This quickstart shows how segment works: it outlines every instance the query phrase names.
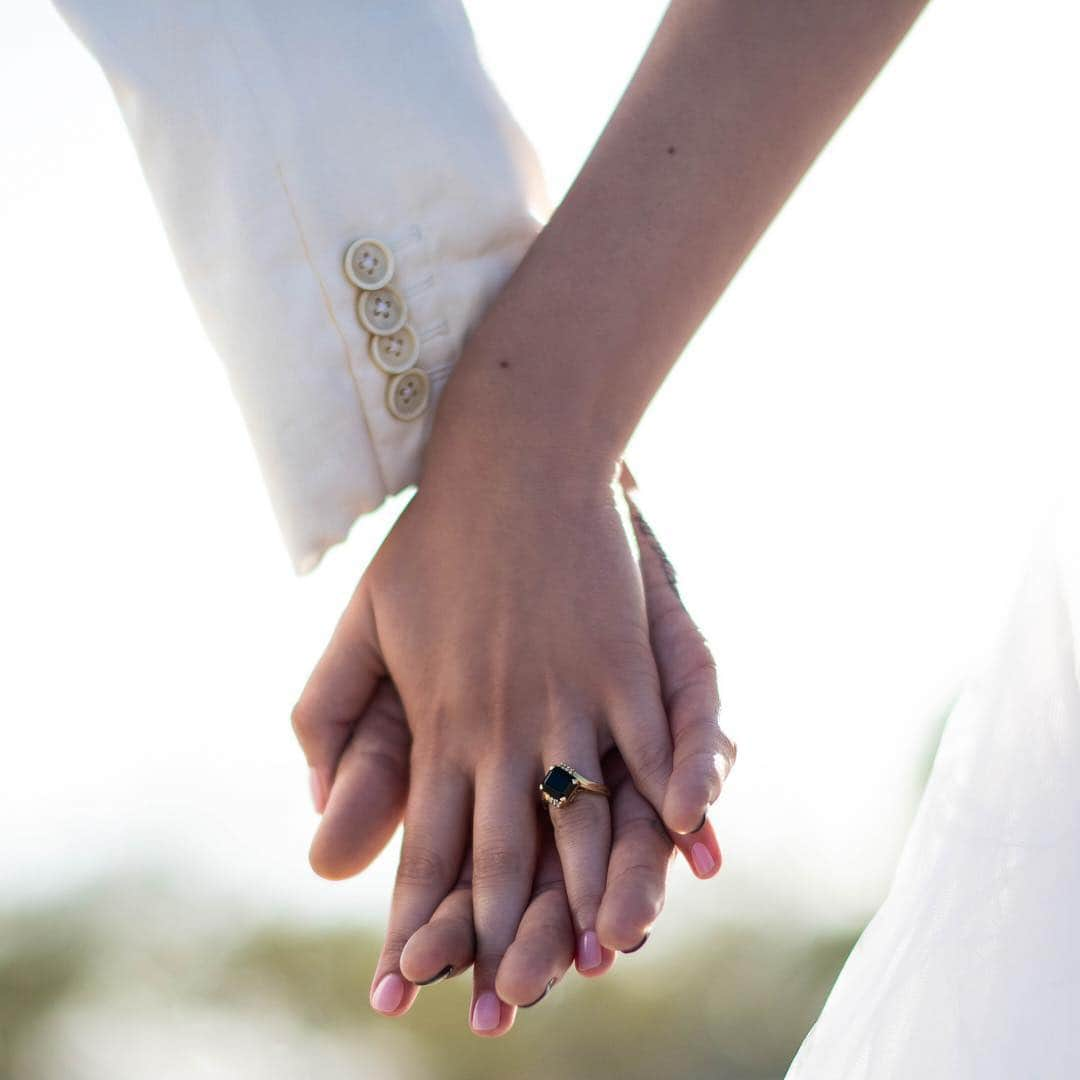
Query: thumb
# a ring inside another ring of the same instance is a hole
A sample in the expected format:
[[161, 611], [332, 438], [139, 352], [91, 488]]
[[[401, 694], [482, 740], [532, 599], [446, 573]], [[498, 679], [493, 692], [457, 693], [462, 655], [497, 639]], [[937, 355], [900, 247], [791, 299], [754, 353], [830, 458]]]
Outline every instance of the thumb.
[[312, 795], [317, 813], [323, 813], [339, 759], [357, 721], [367, 707], [385, 670], [378, 644], [372, 604], [362, 580], [339, 622], [326, 649], [316, 665], [292, 711], [292, 725], [310, 769]]
[[333, 880], [340, 880], [360, 872], [381, 852], [402, 820], [408, 792], [410, 744], [410, 735], [402, 705], [392, 683], [384, 678], [358, 721], [337, 762], [332, 793], [313, 840], [309, 856], [312, 867], [320, 876]]

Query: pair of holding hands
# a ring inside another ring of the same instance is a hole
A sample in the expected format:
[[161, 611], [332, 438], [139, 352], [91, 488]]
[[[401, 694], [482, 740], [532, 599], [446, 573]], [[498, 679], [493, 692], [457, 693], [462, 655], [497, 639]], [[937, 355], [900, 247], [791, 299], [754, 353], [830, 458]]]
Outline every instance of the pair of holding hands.
[[[661, 908], [670, 855], [678, 847], [701, 879], [719, 870], [720, 852], [707, 814], [734, 759], [734, 746], [719, 729], [715, 667], [707, 646], [679, 599], [668, 563], [636, 504], [632, 478], [624, 468], [547, 478], [476, 450], [479, 440], [460, 440], [463, 450], [429, 454], [422, 485], [368, 568], [294, 709], [294, 726], [311, 769], [316, 808], [324, 813], [310, 853], [315, 871], [335, 880], [360, 872], [379, 853], [404, 817], [404, 836], [385, 942], [372, 983], [371, 1005], [393, 1017], [407, 1012], [420, 987], [474, 967], [471, 1030], [480, 1035], [501, 1035], [513, 1025], [516, 1009], [539, 1001], [575, 960], [580, 973], [595, 977], [612, 967], [615, 952], [640, 948]], [[557, 761], [610, 786], [612, 799], [584, 792], [567, 805], [544, 812], [537, 783]]]
[[[334, 878], [359, 871], [382, 847], [403, 815], [404, 838], [387, 939], [373, 982], [372, 1005], [390, 1016], [407, 1011], [421, 983], [473, 964], [472, 1029], [498, 1035], [575, 960], [585, 975], [603, 972], [617, 951], [636, 948], [660, 909], [667, 857], [676, 845], [705, 877], [719, 866], [719, 851], [706, 817], [735, 755], [720, 729], [714, 667], [706, 646], [679, 602], [653, 539], [633, 508], [632, 481], [618, 470], [626, 445], [668, 372], [812, 162], [907, 31], [926, 0], [890, 0], [886, 3], [750, 4], [727, 0], [672, 0], [608, 124], [568, 192], [473, 331], [444, 389], [424, 456], [420, 488], [368, 568], [295, 710], [295, 724], [326, 811], [312, 852], [315, 869]], [[543, 815], [536, 786], [550, 765], [562, 762], [614, 789], [611, 801], [592, 793]]]

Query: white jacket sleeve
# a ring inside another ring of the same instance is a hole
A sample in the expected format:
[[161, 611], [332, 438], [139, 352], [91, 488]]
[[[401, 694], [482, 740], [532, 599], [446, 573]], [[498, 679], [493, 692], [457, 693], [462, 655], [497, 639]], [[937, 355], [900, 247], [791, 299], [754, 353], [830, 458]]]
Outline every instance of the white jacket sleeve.
[[[354, 520], [415, 480], [439, 393], [470, 330], [520, 260], [549, 210], [536, 157], [481, 66], [467, 19], [458, 0], [401, 0], [385, 3], [330, 0], [54, 0], [63, 16], [101, 63], [121, 107], [182, 274], [209, 337], [226, 365], [296, 569], [303, 573], [346, 534]], [[351, 249], [352, 281], [343, 268]], [[391, 271], [388, 287], [373, 289]]]

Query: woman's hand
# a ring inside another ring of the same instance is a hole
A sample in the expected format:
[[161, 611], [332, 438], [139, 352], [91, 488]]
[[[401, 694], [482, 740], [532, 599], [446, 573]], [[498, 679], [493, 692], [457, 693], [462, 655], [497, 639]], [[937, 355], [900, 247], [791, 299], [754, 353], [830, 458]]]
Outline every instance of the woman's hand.
[[[391, 915], [390, 941], [398, 948], [426, 921], [460, 876], [466, 851], [472, 847], [477, 994], [494, 991], [496, 973], [528, 902], [539, 854], [538, 784], [549, 764], [565, 761], [587, 777], [601, 777], [600, 759], [615, 742], [636, 786], [676, 834], [697, 829], [722, 782], [715, 758], [723, 748], [713, 713], [677, 729], [681, 770], [673, 776], [672, 740], [650, 639], [643, 585], [628, 527], [617, 506], [613, 472], [568, 469], [561, 459], [557, 479], [531, 456], [525, 469], [510, 454], [486, 455], [483, 440], [466, 440], [464, 452], [439, 454], [437, 478], [428, 476], [373, 560], [296, 709], [297, 725], [312, 765], [325, 773], [334, 762], [313, 734], [349, 722], [365, 707], [381, 677], [389, 675], [400, 693], [413, 739], [399, 883]], [[610, 806], [602, 796], [584, 794], [551, 815], [577, 940], [578, 965], [584, 970], [602, 963], [596, 918], [604, 893], [611, 838]]]
[[[341, 879], [360, 872], [377, 855], [400, 821], [408, 790], [409, 733], [400, 699], [390, 682], [384, 681], [357, 725], [339, 763], [333, 789], [311, 850], [312, 865], [326, 878]], [[612, 787], [612, 849], [607, 888], [599, 917], [606, 938], [618, 943], [619, 952], [633, 953], [645, 943], [662, 906], [672, 851], [680, 850], [696, 876], [705, 880], [719, 872], [721, 857], [715, 833], [708, 821], [692, 835], [670, 837], [650, 805], [635, 790], [616, 751], [604, 760], [604, 776]], [[574, 959], [575, 943], [563, 876], [550, 825], [543, 829], [540, 859], [526, 910], [496, 977], [497, 1000], [472, 1001], [470, 1025], [496, 1017], [499, 1022], [481, 1032], [489, 1037], [504, 1034], [512, 1025], [516, 1009], [537, 1004], [566, 972]], [[440, 903], [429, 921], [415, 932], [396, 957], [384, 952], [372, 984], [372, 1001], [376, 1010], [397, 1018], [409, 1010], [420, 989], [459, 975], [471, 967], [475, 956], [471, 859], [466, 858], [459, 881]], [[605, 948], [601, 964], [587, 973], [591, 978], [607, 972], [614, 963], [614, 952]], [[676, 636], [692, 640], [694, 629], [688, 618]]]
[[[538, 846], [536, 784], [546, 763], [565, 759], [587, 775], [600, 776], [598, 758], [614, 733], [624, 746], [647, 750], [641, 783], [662, 806], [671, 746], [660, 692], [668, 694], [679, 773], [702, 793], [676, 806], [685, 833], [700, 826], [706, 803], [720, 791], [715, 752], [721, 749], [724, 772], [734, 750], [716, 727], [716, 682], [709, 652], [678, 600], [661, 551], [639, 515], [633, 521], [642, 546], [639, 569], [612, 489], [606, 484], [568, 510], [560, 498], [548, 496], [522, 508], [514, 490], [476, 484], [481, 471], [473, 470], [455, 503], [414, 501], [369, 570], [297, 708], [297, 728], [311, 762], [328, 776], [383, 667], [420, 676], [403, 695], [414, 737], [405, 839], [388, 940], [375, 985], [398, 975], [403, 946], [429, 919], [460, 879], [470, 838], [469, 811], [474, 804], [472, 903], [475, 907], [478, 963], [476, 1001], [491, 1002], [498, 969], [500, 990], [509, 991], [500, 964], [532, 893]], [[328, 812], [313, 849], [313, 864], [330, 877], [356, 871], [385, 841], [387, 815], [400, 804], [402, 747], [387, 726], [389, 699], [384, 689], [371, 704], [378, 724], [398, 753], [372, 756], [373, 736], [362, 723], [342, 761]], [[607, 870], [610, 824], [606, 800], [585, 794], [552, 816], [578, 940], [579, 967], [603, 971], [602, 943], [628, 949], [625, 880], [597, 917]], [[506, 559], [524, 523], [526, 536], [552, 536], [534, 565]], [[374, 799], [385, 812], [364, 835], [354, 829], [359, 802]], [[614, 584], [626, 598], [605, 608], [602, 601]], [[414, 992], [403, 984], [395, 1012], [405, 1010]], [[487, 513], [471, 509], [478, 489]], [[684, 846], [701, 854], [701, 834]], [[484, 1006], [474, 1019], [488, 1019], [493, 1009]], [[446, 613], [437, 626], [428, 611]], [[652, 903], [647, 889], [637, 906]]]

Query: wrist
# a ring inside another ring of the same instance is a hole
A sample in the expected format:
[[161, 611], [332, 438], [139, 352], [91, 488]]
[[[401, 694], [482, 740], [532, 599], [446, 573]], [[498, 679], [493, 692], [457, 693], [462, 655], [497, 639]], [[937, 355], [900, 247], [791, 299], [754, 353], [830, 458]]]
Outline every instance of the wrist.
[[608, 499], [618, 473], [618, 463], [588, 449], [580, 450], [568, 445], [546, 445], [527, 439], [506, 438], [501, 431], [480, 423], [447, 425], [426, 446], [418, 487], [430, 497], [440, 493], [456, 501], [518, 509], [529, 504], [559, 505], [569, 512]]
[[424, 457], [421, 482], [445, 481], [449, 473], [459, 480], [474, 475], [488, 483], [503, 476], [517, 484], [557, 482], [562, 489], [582, 491], [612, 482], [622, 456], [624, 440], [606, 414], [585, 396], [560, 389], [556, 376], [506, 352], [498, 352], [471, 344], [442, 395]]

